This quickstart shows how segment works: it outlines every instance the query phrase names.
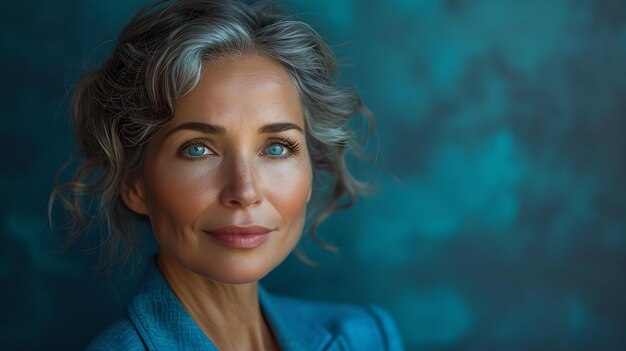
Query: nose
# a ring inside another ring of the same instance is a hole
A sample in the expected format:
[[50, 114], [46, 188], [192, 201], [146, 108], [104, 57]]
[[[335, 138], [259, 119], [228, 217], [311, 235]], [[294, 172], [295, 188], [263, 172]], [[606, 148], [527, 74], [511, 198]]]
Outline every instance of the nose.
[[263, 199], [257, 183], [255, 167], [249, 163], [254, 162], [243, 159], [237, 160], [232, 160], [227, 164], [223, 174], [225, 179], [224, 185], [220, 192], [219, 201], [223, 206], [231, 208], [246, 208], [257, 204]]

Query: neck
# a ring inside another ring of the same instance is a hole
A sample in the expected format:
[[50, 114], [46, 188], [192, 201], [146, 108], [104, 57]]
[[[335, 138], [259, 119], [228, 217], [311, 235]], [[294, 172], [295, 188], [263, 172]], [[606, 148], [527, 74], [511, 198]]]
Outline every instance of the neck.
[[277, 349], [275, 341], [261, 311], [258, 294], [258, 281], [242, 284], [228, 284], [213, 281], [187, 269], [176, 260], [167, 254], [159, 252], [157, 259], [158, 267], [168, 284], [192, 318], [206, 335], [219, 350], [266, 350]]

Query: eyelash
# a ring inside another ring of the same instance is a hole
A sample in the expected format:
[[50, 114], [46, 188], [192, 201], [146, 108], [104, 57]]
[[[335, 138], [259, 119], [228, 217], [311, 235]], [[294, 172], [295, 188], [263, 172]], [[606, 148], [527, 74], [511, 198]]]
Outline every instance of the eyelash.
[[266, 144], [263, 150], [264, 150], [268, 147], [273, 144], [279, 144], [287, 148], [289, 150], [286, 154], [279, 156], [273, 156], [270, 158], [279, 159], [285, 159], [298, 154], [300, 150], [300, 144], [294, 140], [287, 138], [270, 138]]
[[189, 147], [197, 145], [201, 145], [209, 149], [210, 149], [209, 144], [206, 140], [206, 139], [199, 138], [195, 138], [190, 140], [189, 140], [182, 144], [179, 149], [178, 152], [179, 156], [185, 159], [190, 160], [194, 160], [205, 159], [208, 155], [195, 157], [191, 157], [187, 155], [186, 156], [186, 151]]
[[[284, 155], [278, 156], [272, 156], [269, 158], [278, 159], [285, 159], [298, 154], [300, 150], [300, 143], [294, 140], [288, 138], [282, 137], [284, 138], [269, 138], [263, 149], [264, 150], [268, 147], [273, 144], [279, 144], [287, 148], [288, 152]], [[190, 157], [185, 154], [185, 151], [190, 147], [196, 145], [201, 145], [209, 149], [210, 149], [209, 144], [206, 139], [199, 138], [195, 138], [188, 141], [183, 144], [179, 149], [178, 154], [182, 157], [189, 160], [195, 160], [204, 159], [210, 155], [201, 156], [197, 157]]]

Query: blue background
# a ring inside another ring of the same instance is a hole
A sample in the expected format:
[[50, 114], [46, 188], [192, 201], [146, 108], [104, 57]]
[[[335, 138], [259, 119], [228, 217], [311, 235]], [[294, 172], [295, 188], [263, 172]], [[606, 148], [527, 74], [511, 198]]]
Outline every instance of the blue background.
[[[323, 238], [342, 247], [341, 255], [326, 253], [307, 242], [307, 253], [323, 265], [314, 270], [292, 257], [264, 280], [269, 290], [304, 297], [358, 303], [375, 302], [388, 309], [397, 322], [409, 350], [621, 350], [626, 349], [626, 64], [626, 1], [579, 0], [485, 1], [451, 0], [336, 1], [292, 0], [286, 6], [317, 28], [336, 51], [343, 67], [341, 82], [356, 86], [377, 118], [377, 141], [367, 148], [377, 156], [375, 165], [361, 167], [359, 175], [376, 183], [378, 194], [364, 199], [351, 211], [335, 215], [320, 228]], [[0, 190], [0, 349], [81, 349], [102, 329], [122, 314], [140, 273], [127, 271], [107, 277], [95, 273], [95, 235], [64, 253], [57, 252], [63, 240], [63, 227], [52, 232], [46, 221], [46, 202], [57, 168], [75, 152], [67, 106], [73, 84], [80, 75], [109, 54], [117, 34], [143, 1], [112, 2], [75, 0], [62, 2], [26, 1], [3, 5], [1, 27]], [[146, 253], [155, 249], [148, 239], [144, 245]]]

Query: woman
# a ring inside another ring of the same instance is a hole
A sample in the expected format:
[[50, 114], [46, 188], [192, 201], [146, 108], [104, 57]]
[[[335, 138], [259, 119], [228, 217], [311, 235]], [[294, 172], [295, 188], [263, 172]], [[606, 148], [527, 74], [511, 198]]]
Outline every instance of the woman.
[[333, 182], [327, 206], [313, 223], [313, 228], [331, 212], [348, 205], [339, 202], [347, 196], [351, 201], [363, 186], [351, 177], [344, 163], [345, 149], [354, 145], [354, 134], [348, 127], [348, 118], [364, 108], [354, 90], [336, 88], [332, 80], [336, 65], [333, 53], [310, 27], [272, 8], [225, 0], [190, 0], [155, 4], [140, 11], [125, 28], [109, 61], [79, 82], [73, 97], [73, 117], [79, 144], [86, 159], [71, 183], [58, 186], [52, 197], [60, 195], [75, 219], [74, 237], [84, 227], [81, 197], [86, 193], [96, 196], [109, 228], [103, 246], [110, 254], [122, 247], [121, 262], [130, 254], [133, 230], [129, 226], [137, 217], [149, 220], [160, 250], [148, 268], [142, 285], [129, 304], [126, 317], [103, 332], [89, 345], [88, 350], [212, 350], [387, 350], [402, 350], [401, 340], [389, 315], [376, 306], [362, 307], [300, 300], [270, 295], [257, 282], [283, 261], [298, 243], [305, 221], [306, 206], [317, 191], [312, 180], [326, 173]]

